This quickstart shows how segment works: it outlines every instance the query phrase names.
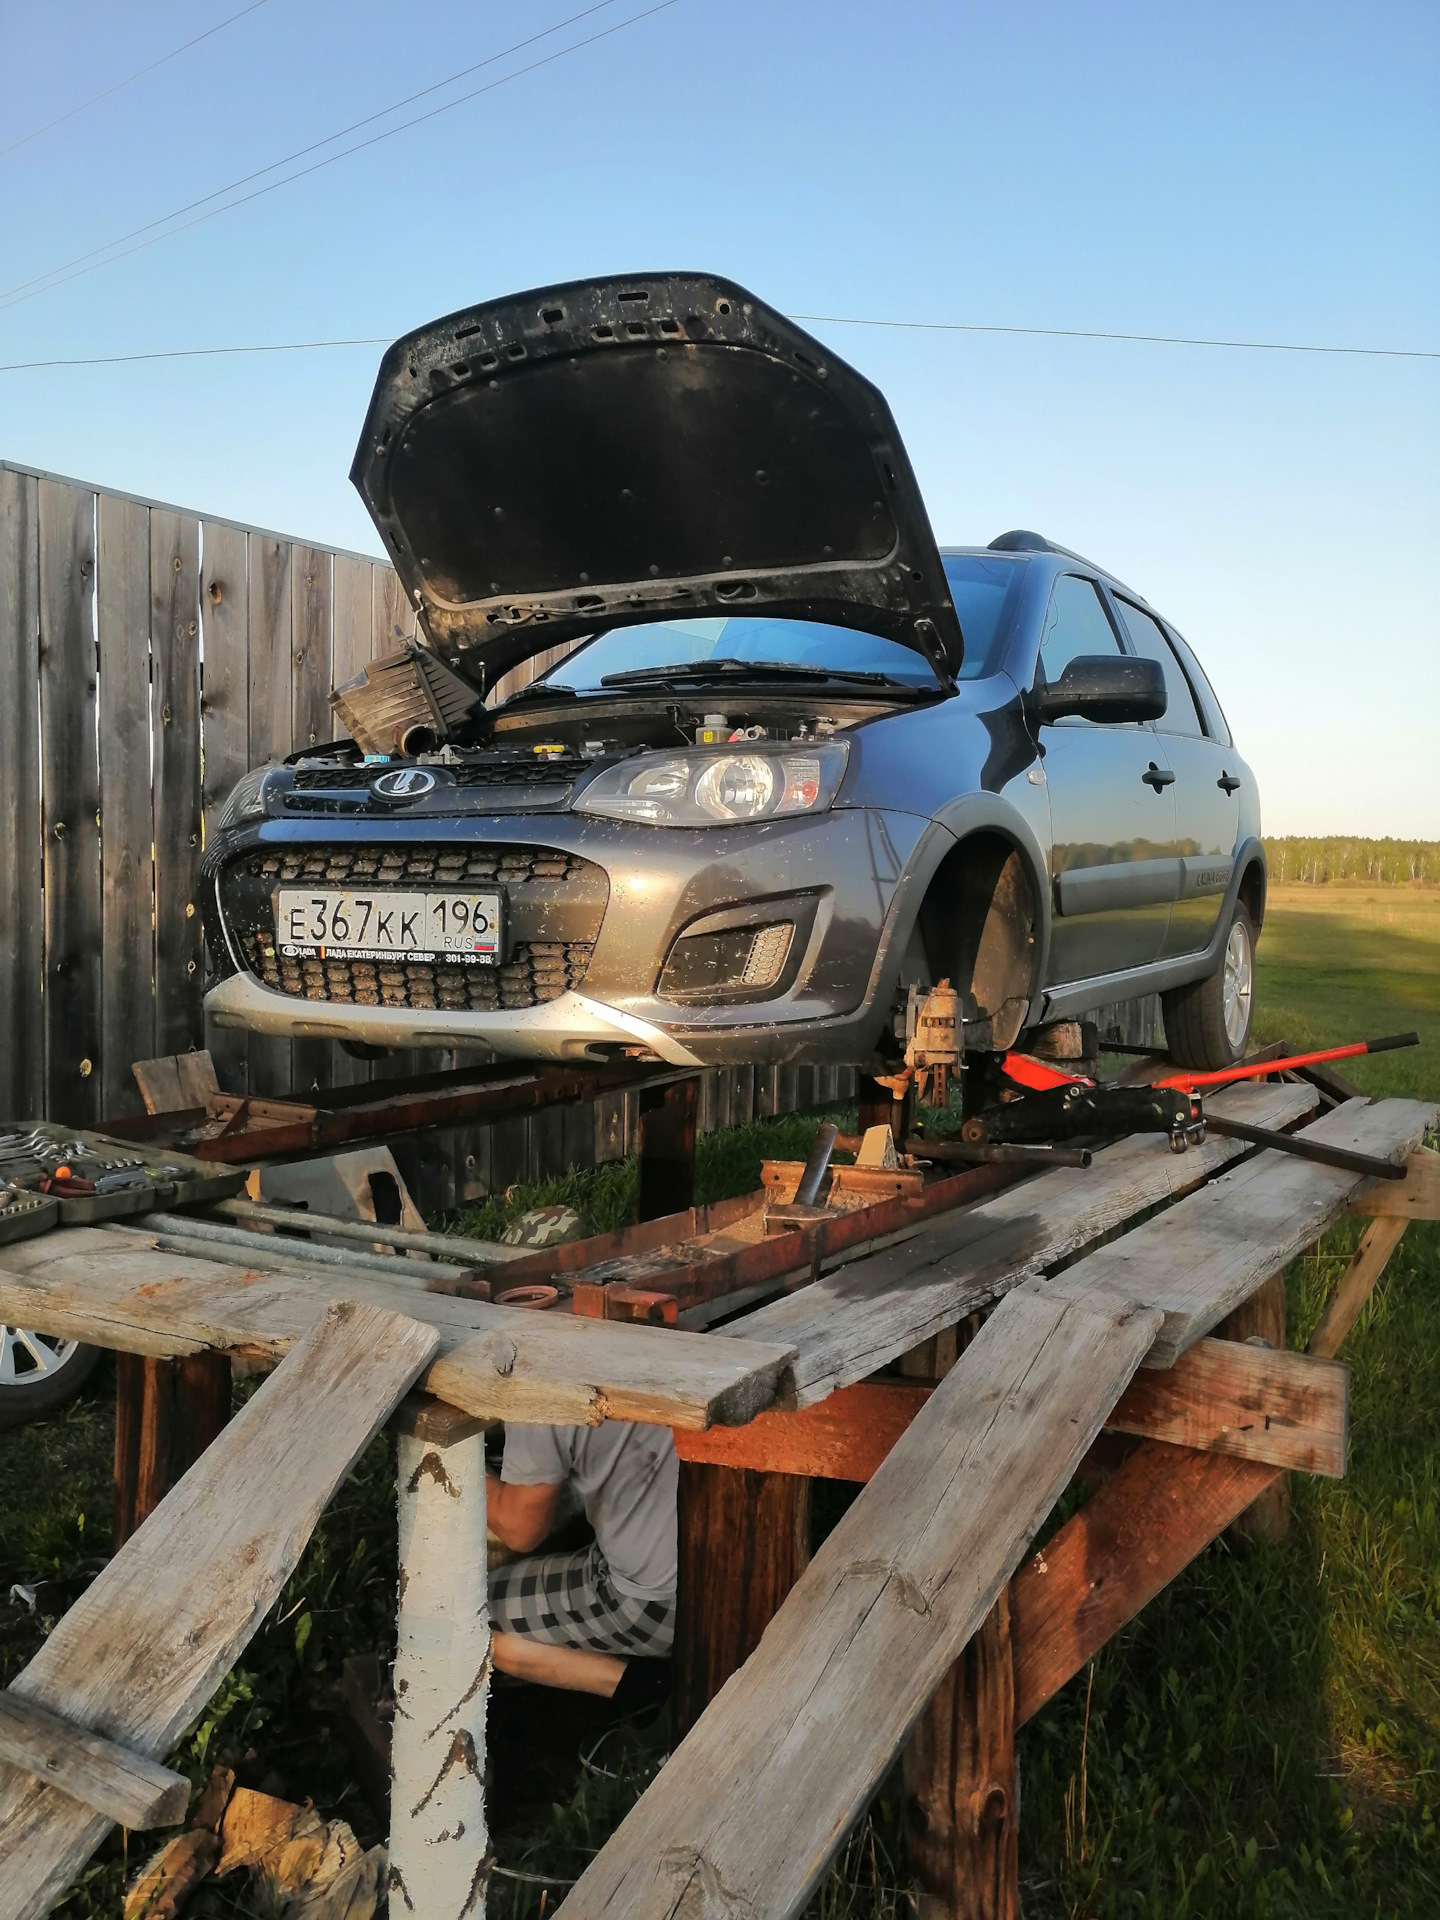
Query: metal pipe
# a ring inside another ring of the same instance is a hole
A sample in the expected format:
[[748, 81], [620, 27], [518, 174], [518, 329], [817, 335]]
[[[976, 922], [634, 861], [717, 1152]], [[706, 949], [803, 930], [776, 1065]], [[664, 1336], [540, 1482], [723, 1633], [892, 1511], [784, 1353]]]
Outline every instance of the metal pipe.
[[459, 1267], [422, 1265], [402, 1258], [344, 1250], [293, 1240], [287, 1236], [261, 1234], [188, 1215], [156, 1212], [135, 1216], [135, 1223], [144, 1228], [212, 1246], [226, 1246], [250, 1256], [252, 1265], [281, 1249], [291, 1251], [311, 1268], [343, 1268], [396, 1278], [410, 1279], [437, 1271], [453, 1278], [467, 1270]]
[[1289, 1135], [1214, 1115], [1207, 1111], [1204, 1122], [1208, 1131], [1323, 1164], [1372, 1177], [1400, 1181], [1406, 1178], [1407, 1168], [1355, 1150], [1336, 1147], [1300, 1136]]
[[443, 1258], [495, 1264], [532, 1257], [533, 1249], [517, 1248], [460, 1236], [404, 1229], [388, 1225], [342, 1218], [233, 1197], [213, 1204], [202, 1217], [222, 1213], [236, 1219], [273, 1224], [277, 1228], [319, 1232], [332, 1237], [372, 1243], [377, 1241], [403, 1248], [430, 1253]]
[[1088, 1148], [1000, 1143], [970, 1143], [945, 1139], [935, 1140], [913, 1135], [905, 1143], [905, 1152], [914, 1157], [931, 1159], [940, 1163], [1022, 1165], [1088, 1169], [1092, 1164], [1092, 1153]]
[[815, 1135], [794, 1196], [793, 1205], [814, 1206], [839, 1135], [839, 1129], [831, 1122], [823, 1122]]
[[[427, 1277], [439, 1275], [451, 1276], [464, 1270], [399, 1262], [383, 1273], [346, 1262], [338, 1265], [318, 1265], [298, 1249], [298, 1243], [273, 1236], [274, 1249], [258, 1257], [253, 1249], [180, 1232], [139, 1226], [136, 1215], [104, 1224], [106, 1231], [131, 1235], [144, 1240], [158, 1250], [254, 1270], [258, 1267], [331, 1283], [384, 1281], [420, 1292], [430, 1292]], [[409, 1265], [409, 1274], [398, 1271], [402, 1265]]]

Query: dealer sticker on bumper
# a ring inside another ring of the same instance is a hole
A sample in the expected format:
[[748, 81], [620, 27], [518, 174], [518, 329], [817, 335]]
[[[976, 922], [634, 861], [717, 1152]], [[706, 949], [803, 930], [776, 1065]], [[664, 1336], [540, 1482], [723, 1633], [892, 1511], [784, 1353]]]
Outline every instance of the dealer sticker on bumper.
[[503, 898], [499, 892], [477, 893], [398, 891], [280, 890], [275, 898], [276, 936], [278, 950], [288, 957], [343, 956], [350, 959], [384, 961], [399, 959], [467, 964], [498, 964], [502, 956]]

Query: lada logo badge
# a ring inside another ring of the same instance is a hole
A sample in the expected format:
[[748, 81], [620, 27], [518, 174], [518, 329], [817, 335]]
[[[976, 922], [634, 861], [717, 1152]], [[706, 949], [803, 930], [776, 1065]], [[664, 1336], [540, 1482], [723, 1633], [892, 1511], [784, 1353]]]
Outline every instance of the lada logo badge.
[[370, 791], [376, 798], [392, 801], [415, 801], [430, 793], [437, 785], [436, 776], [426, 768], [398, 768], [384, 773], [372, 781]]

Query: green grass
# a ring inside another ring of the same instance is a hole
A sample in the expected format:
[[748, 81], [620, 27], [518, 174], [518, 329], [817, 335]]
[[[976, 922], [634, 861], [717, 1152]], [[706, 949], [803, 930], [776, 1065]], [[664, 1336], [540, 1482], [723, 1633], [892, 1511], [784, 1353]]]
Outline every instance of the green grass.
[[[1304, 1920], [1440, 1914], [1440, 1227], [1412, 1226], [1350, 1340], [1352, 1453], [1345, 1482], [1294, 1479], [1291, 1533], [1281, 1545], [1214, 1544], [1105, 1649], [1021, 1734], [1023, 1883], [1028, 1920], [1193, 1916]], [[336, 1682], [345, 1653], [391, 1650], [394, 1603], [393, 1459], [381, 1439], [324, 1518], [283, 1598], [177, 1758], [196, 1780], [221, 1755], [251, 1784], [314, 1800], [372, 1835], [341, 1734]], [[1315, 1043], [1419, 1027], [1423, 1049], [1348, 1063], [1343, 1070], [1373, 1093], [1440, 1093], [1440, 899], [1416, 889], [1274, 887], [1259, 955], [1258, 1034]], [[107, 1367], [69, 1410], [0, 1440], [0, 1601], [12, 1580], [61, 1575], [109, 1546], [113, 1376]], [[552, 1805], [498, 1831], [490, 1920], [541, 1920], [614, 1827], [660, 1763], [656, 1744], [615, 1733], [555, 1777]], [[905, 1864], [899, 1791], [893, 1779], [850, 1839], [810, 1910], [816, 1920], [893, 1920], [916, 1911]], [[800, 1158], [818, 1120], [810, 1114], [701, 1138], [696, 1179], [702, 1200], [755, 1187], [762, 1157]], [[523, 1189], [468, 1216], [464, 1230], [491, 1232], [525, 1206], [567, 1201], [603, 1230], [633, 1213], [635, 1166], [625, 1163]], [[1293, 1343], [1302, 1345], [1361, 1230], [1347, 1221], [1287, 1273]], [[62, 1911], [102, 1920], [118, 1916], [124, 1850], [117, 1836]], [[42, 1640], [47, 1618], [0, 1605], [0, 1678], [11, 1678]], [[262, 1916], [264, 1901], [233, 1879], [203, 1892], [191, 1913]], [[816, 1500], [833, 1519], [844, 1497]]]

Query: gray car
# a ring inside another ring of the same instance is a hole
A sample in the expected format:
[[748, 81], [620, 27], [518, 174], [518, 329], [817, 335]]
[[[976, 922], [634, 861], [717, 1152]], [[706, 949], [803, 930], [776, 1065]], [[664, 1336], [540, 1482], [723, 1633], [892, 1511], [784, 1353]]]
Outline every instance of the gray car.
[[[352, 472], [420, 619], [430, 724], [315, 749], [240, 782], [206, 857], [204, 901], [217, 1024], [384, 1048], [459, 1047], [534, 1059], [630, 1054], [678, 1064], [895, 1061], [904, 1047], [906, 1005], [944, 977], [960, 992], [966, 1050], [994, 1052], [1103, 1003], [1160, 991], [1171, 1050], [1187, 1066], [1223, 1067], [1245, 1050], [1266, 882], [1258, 793], [1201, 666], [1172, 625], [1105, 570], [1031, 532], [941, 551], [884, 396], [822, 345], [731, 282], [682, 274], [574, 283], [470, 308], [403, 338], [385, 355]], [[515, 692], [516, 669], [542, 653], [554, 664]]]

